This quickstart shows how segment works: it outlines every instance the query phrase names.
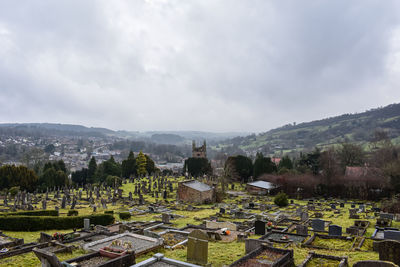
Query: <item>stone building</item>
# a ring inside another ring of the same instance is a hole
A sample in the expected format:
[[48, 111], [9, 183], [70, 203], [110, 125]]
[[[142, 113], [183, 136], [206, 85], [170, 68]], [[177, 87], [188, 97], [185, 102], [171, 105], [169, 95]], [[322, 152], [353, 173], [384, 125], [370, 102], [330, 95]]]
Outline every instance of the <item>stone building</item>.
[[195, 142], [193, 139], [192, 148], [192, 157], [195, 158], [207, 158], [206, 146], [206, 142], [204, 139], [204, 142], [202, 146], [198, 147], [197, 148]]
[[214, 188], [206, 184], [200, 182], [196, 180], [187, 180], [189, 181], [184, 181], [179, 183], [178, 185], [177, 194], [177, 199], [186, 202], [190, 202], [198, 204], [206, 203], [210, 203], [214, 202], [215, 199]]

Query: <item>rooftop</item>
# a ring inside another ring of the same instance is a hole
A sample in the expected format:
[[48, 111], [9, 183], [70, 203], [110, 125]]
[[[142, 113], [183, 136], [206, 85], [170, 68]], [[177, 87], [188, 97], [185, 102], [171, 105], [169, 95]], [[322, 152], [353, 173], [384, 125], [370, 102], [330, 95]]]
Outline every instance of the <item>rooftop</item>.
[[205, 184], [195, 180], [191, 180], [183, 183], [184, 185], [201, 192], [208, 191], [212, 189], [209, 185]]
[[257, 181], [253, 182], [246, 184], [248, 185], [261, 188], [266, 189], [272, 189], [276, 188], [276, 185], [273, 184], [269, 182], [263, 181]]

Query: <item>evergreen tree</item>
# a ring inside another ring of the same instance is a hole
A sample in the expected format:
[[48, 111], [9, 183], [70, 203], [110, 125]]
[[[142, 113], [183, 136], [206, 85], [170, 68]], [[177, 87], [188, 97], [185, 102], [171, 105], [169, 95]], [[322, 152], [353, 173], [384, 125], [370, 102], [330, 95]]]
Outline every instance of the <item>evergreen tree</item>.
[[136, 160], [137, 166], [137, 173], [139, 176], [146, 175], [147, 172], [146, 167], [147, 161], [145, 155], [140, 151]]
[[278, 165], [278, 169], [281, 170], [283, 168], [289, 169], [287, 170], [293, 169], [293, 164], [292, 160], [287, 156], [284, 156], [280, 161]]
[[254, 163], [254, 175], [253, 173], [254, 178], [256, 178], [263, 174], [268, 173], [272, 173], [277, 171], [277, 169], [275, 163], [273, 163], [269, 157], [264, 157], [262, 153], [257, 153], [256, 159]]
[[87, 176], [88, 182], [93, 183], [95, 174], [97, 169], [97, 165], [96, 160], [94, 156], [92, 156], [89, 162], [88, 167]]
[[132, 175], [136, 174], [136, 160], [132, 151], [131, 150], [127, 158], [127, 159], [122, 161], [122, 167], [121, 165], [122, 172], [122, 176], [127, 178], [131, 176]]

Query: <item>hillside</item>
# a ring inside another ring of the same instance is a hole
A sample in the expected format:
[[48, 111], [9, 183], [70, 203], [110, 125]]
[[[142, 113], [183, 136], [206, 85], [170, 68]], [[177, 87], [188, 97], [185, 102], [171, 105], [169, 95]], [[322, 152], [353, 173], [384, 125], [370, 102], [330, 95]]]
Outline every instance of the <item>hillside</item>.
[[367, 150], [368, 148], [367, 144], [373, 139], [376, 130], [384, 130], [395, 144], [400, 143], [400, 104], [393, 104], [382, 108], [372, 109], [362, 113], [352, 114], [348, 114], [310, 122], [303, 123], [295, 125], [291, 124], [262, 133], [245, 137], [237, 137], [221, 143], [218, 147], [236, 146], [248, 153], [253, 154], [259, 151], [271, 155], [278, 155], [284, 153], [296, 153], [305, 150], [310, 150], [317, 146], [322, 148], [328, 146], [338, 144], [344, 142], [354, 142], [364, 145]]

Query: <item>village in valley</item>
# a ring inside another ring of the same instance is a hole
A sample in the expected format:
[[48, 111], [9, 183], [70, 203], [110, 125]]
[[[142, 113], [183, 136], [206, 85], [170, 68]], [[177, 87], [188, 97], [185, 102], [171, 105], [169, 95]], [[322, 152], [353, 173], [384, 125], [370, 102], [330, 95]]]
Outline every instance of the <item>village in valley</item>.
[[[115, 176], [113, 183], [75, 183], [33, 191], [19, 190], [15, 192], [7, 191], [1, 196], [0, 235], [0, 266], [186, 266], [190, 267], [201, 266], [395, 266], [400, 263], [400, 215], [381, 202], [364, 199], [345, 199], [328, 196], [309, 197], [300, 186], [295, 194], [285, 193], [286, 187], [282, 182], [271, 182], [249, 178], [248, 183], [231, 178], [238, 173], [227, 172], [235, 166], [227, 164], [224, 175], [217, 176], [210, 173], [195, 177], [189, 173], [203, 163], [208, 164], [206, 143], [197, 147], [193, 141], [192, 155], [185, 163], [185, 173], [163, 175], [159, 171], [149, 175], [137, 154], [136, 161], [137, 169], [135, 174], [120, 178]], [[368, 167], [346, 167], [347, 178], [369, 179]], [[393, 199], [395, 207], [399, 205], [399, 199]]]

